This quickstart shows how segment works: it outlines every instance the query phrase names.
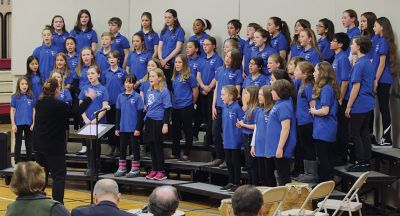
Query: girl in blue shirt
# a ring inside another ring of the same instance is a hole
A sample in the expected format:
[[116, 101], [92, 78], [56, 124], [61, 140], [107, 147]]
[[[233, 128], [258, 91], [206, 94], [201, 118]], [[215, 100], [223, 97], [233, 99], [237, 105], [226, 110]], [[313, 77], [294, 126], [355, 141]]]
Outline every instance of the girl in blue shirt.
[[297, 20], [294, 27], [294, 31], [293, 38], [291, 42], [290, 51], [288, 58], [288, 63], [291, 59], [291, 58], [299, 56], [299, 55], [303, 48], [302, 47], [299, 42], [299, 36], [300, 32], [306, 28], [311, 28], [311, 25], [309, 21], [304, 19], [300, 19], [298, 20]]
[[296, 143], [296, 122], [293, 102], [291, 98], [293, 87], [289, 81], [282, 79], [275, 81], [272, 85], [272, 96], [275, 103], [274, 107], [270, 110], [269, 119], [267, 126], [266, 137], [268, 137], [268, 142], [266, 143], [265, 156], [268, 158], [272, 158], [272, 161], [276, 168], [278, 174], [277, 178], [279, 187], [291, 182], [290, 177], [290, 160], [293, 156]]
[[263, 86], [258, 93], [258, 101], [261, 106], [256, 114], [255, 119], [254, 131], [252, 137], [250, 155], [254, 157], [257, 162], [258, 172], [259, 178], [257, 184], [260, 180], [263, 186], [267, 186], [272, 187], [276, 186], [275, 176], [274, 175], [275, 167], [271, 158], [265, 157], [265, 150], [268, 140], [269, 140], [266, 136], [267, 126], [269, 119], [269, 115], [271, 110], [274, 105], [271, 92], [272, 90], [271, 86]]
[[70, 36], [66, 38], [65, 43], [66, 52], [67, 58], [67, 62], [70, 69], [75, 72], [75, 68], [77, 67], [79, 60], [79, 55], [76, 50], [76, 39]]
[[321, 61], [321, 54], [316, 40], [315, 33], [310, 29], [306, 29], [302, 31], [301, 30], [299, 37], [300, 44], [303, 48], [304, 49], [300, 52], [299, 57], [302, 57], [313, 64], [314, 66]]
[[17, 82], [15, 94], [12, 95], [11, 100], [10, 116], [12, 128], [12, 132], [15, 133], [15, 144], [14, 149], [15, 157], [15, 163], [18, 163], [21, 159], [20, 155], [21, 151], [22, 141], [22, 136], [24, 133], [25, 141], [26, 154], [28, 160], [32, 159], [31, 131], [32, 131], [34, 124], [33, 120], [34, 118], [34, 110], [35, 100], [29, 84], [29, 80], [23, 76], [18, 79]]
[[334, 55], [334, 51], [330, 49], [330, 43], [332, 40], [335, 32], [334, 29], [334, 25], [332, 21], [326, 18], [324, 18], [320, 20], [319, 21], [316, 27], [317, 34], [321, 37], [318, 39], [318, 46], [322, 56], [322, 59], [331, 63], [332, 63]]
[[[125, 91], [119, 95], [116, 101], [116, 112], [115, 135], [120, 137], [120, 147], [121, 153], [119, 161], [119, 168], [114, 174], [115, 177], [120, 177], [126, 174], [126, 177], [131, 178], [140, 176], [140, 156], [139, 137], [141, 133], [142, 129], [143, 113], [143, 109], [144, 105], [141, 97], [138, 93], [134, 91], [134, 86], [136, 82], [135, 75], [129, 74], [125, 79], [124, 83]], [[127, 173], [127, 166], [126, 155], [128, 146], [132, 146], [132, 153], [134, 157], [131, 163], [131, 169], [129, 173]]]
[[[370, 51], [368, 52], [367, 56], [372, 60], [374, 52], [375, 51], [374, 48], [376, 46], [377, 38], [374, 31], [374, 24], [377, 18], [376, 14], [372, 12], [366, 12], [360, 15], [360, 25], [361, 35], [370, 37], [372, 42], [372, 47]], [[371, 129], [371, 135], [373, 132], [373, 128], [369, 128]]]
[[[181, 54], [176, 57], [174, 67], [175, 65], [174, 72], [172, 78], [172, 117], [171, 115], [172, 123], [173, 145], [172, 154], [169, 158], [178, 160], [184, 162], [189, 160], [190, 151], [193, 143], [193, 130], [192, 126], [194, 109], [194, 105], [197, 100], [199, 91], [198, 90], [198, 86], [195, 77], [191, 74], [186, 55]], [[185, 149], [183, 154], [181, 157], [180, 146], [181, 130], [183, 130], [185, 134]]]
[[39, 68], [39, 64], [38, 59], [34, 56], [29, 56], [27, 59], [27, 72], [25, 76], [26, 76], [30, 84], [31, 89], [35, 100], [38, 100], [42, 92], [42, 83], [43, 85], [42, 79], [40, 75]]
[[162, 30], [160, 36], [160, 40], [158, 50], [158, 56], [161, 62], [166, 78], [168, 89], [171, 89], [171, 78], [174, 67], [173, 65], [175, 57], [180, 53], [184, 42], [185, 33], [181, 26], [177, 16], [177, 12], [173, 9], [169, 9], [164, 13], [165, 23], [164, 27]]
[[70, 30], [70, 35], [74, 37], [76, 39], [77, 45], [76, 43], [77, 51], [77, 52], [81, 52], [81, 50], [85, 47], [90, 47], [93, 52], [94, 53], [95, 53], [97, 49], [97, 44], [98, 42], [97, 33], [93, 30], [93, 26], [90, 13], [87, 9], [83, 9], [78, 12], [76, 23], [75, 23], [74, 29]]
[[358, 30], [359, 23], [357, 13], [352, 9], [347, 9], [349, 10], [345, 10], [342, 14], [342, 23], [345, 28], [347, 28], [347, 34], [350, 39], [354, 38], [355, 36], [359, 36], [361, 33], [359, 29]]
[[271, 45], [276, 51], [283, 59], [286, 59], [288, 54], [289, 48], [290, 43], [291, 45], [291, 41], [289, 29], [287, 23], [280, 18], [278, 17], [270, 17], [267, 24], [267, 28], [268, 32], [272, 35]]
[[113, 43], [114, 39], [114, 35], [113, 35], [109, 32], [103, 32], [101, 36], [101, 42], [102, 46], [99, 51], [95, 54], [95, 61], [98, 67], [100, 68], [101, 74], [100, 80], [103, 85], [104, 85], [105, 82], [104, 81], [105, 72], [107, 71], [110, 66], [108, 62], [108, 54], [112, 51], [111, 44]]
[[149, 76], [149, 72], [157, 68], [161, 69], [161, 63], [157, 58], [153, 58], [149, 60], [147, 64], [147, 74], [140, 80], [136, 82], [135, 87], [139, 86], [140, 94], [141, 95], [145, 105], [144, 110], [145, 112], [146, 110], [146, 101], [145, 101], [147, 97], [146, 98], [147, 91], [148, 91], [150, 87]]
[[163, 180], [167, 178], [164, 172], [163, 140], [162, 139], [163, 135], [168, 133], [168, 127], [171, 110], [171, 97], [169, 92], [165, 85], [166, 83], [164, 74], [162, 70], [157, 68], [149, 72], [150, 87], [146, 94], [146, 98], [145, 100], [147, 112], [145, 118], [145, 123], [144, 140], [149, 144], [150, 148], [151, 155], [152, 161], [152, 169], [150, 173], [145, 177], [148, 179], [159, 180]]
[[227, 85], [235, 85], [239, 93], [242, 80], [242, 72], [240, 67], [241, 63], [241, 58], [239, 50], [234, 49], [226, 53], [224, 61], [224, 66], [219, 68], [216, 72], [215, 76], [216, 84], [215, 90], [213, 95], [212, 114], [213, 120], [214, 120], [212, 129], [214, 146], [215, 146], [216, 155], [216, 159], [209, 163], [208, 165], [213, 166], [217, 166], [222, 165], [223, 168], [226, 164], [222, 164], [224, 161], [224, 155], [222, 139], [221, 132], [222, 134], [222, 111], [223, 103], [221, 97], [221, 92], [223, 87]]
[[87, 72], [89, 67], [95, 65], [95, 61], [93, 51], [88, 47], [86, 47], [81, 50], [80, 58], [77, 66], [75, 70], [76, 74], [76, 79], [78, 80], [79, 86], [77, 87], [79, 87], [76, 91], [79, 95], [80, 90], [81, 90], [87, 85], [90, 83], [88, 79]]
[[205, 39], [209, 37], [209, 35], [204, 31], [209, 30], [211, 30], [212, 26], [209, 20], [202, 18], [198, 18], [194, 21], [193, 26], [193, 31], [194, 35], [192, 35], [189, 39], [189, 41], [196, 41], [198, 42], [200, 47], [199, 54], [202, 57], [206, 56], [203, 48], [203, 43]]
[[66, 31], [64, 19], [63, 17], [59, 15], [55, 15], [52, 20], [51, 24], [51, 28], [53, 36], [53, 42], [54, 44], [60, 52], [64, 52], [66, 51], [65, 42], [66, 39], [69, 35], [70, 34]]
[[289, 76], [293, 81], [295, 85], [295, 88], [296, 92], [297, 92], [301, 84], [301, 79], [300, 81], [295, 79], [294, 74], [294, 72], [297, 66], [297, 64], [303, 61], [305, 61], [305, 59], [301, 57], [295, 56], [297, 57], [292, 57], [288, 62], [286, 68], [287, 72]]
[[38, 47], [34, 50], [32, 55], [36, 57], [38, 59], [39, 63], [39, 69], [41, 73], [41, 77], [43, 81], [49, 78], [50, 74], [50, 73], [54, 67], [54, 64], [55, 56], [59, 51], [52, 41], [52, 35], [50, 26], [46, 26], [43, 30], [42, 33], [42, 37], [43, 41], [42, 45]]
[[314, 116], [313, 127], [313, 136], [315, 148], [319, 162], [319, 171], [318, 173], [320, 182], [328, 181], [332, 179], [332, 170], [333, 166], [331, 162], [333, 158], [331, 152], [332, 146], [336, 140], [337, 124], [337, 116], [338, 104], [337, 100], [339, 99], [340, 91], [335, 76], [333, 68], [329, 62], [324, 61], [318, 64], [315, 68], [314, 74], [315, 82], [313, 90], [313, 100], [315, 100], [315, 104], [310, 109], [310, 113]]
[[390, 114], [389, 103], [390, 89], [395, 77], [397, 77], [397, 46], [395, 42], [395, 37], [393, 31], [392, 26], [389, 20], [385, 17], [379, 17], [375, 22], [374, 29], [377, 40], [374, 48], [375, 50], [373, 56], [372, 62], [374, 66], [375, 72], [374, 90], [377, 95], [379, 107], [380, 112], [382, 117], [383, 133], [381, 140], [378, 142], [378, 146], [392, 146], [391, 133], [391, 118]]
[[242, 95], [242, 104], [246, 105], [245, 112], [243, 119], [238, 120], [236, 124], [237, 127], [242, 129], [242, 141], [244, 145], [245, 165], [245, 169], [246, 167], [249, 177], [249, 184], [258, 185], [259, 180], [258, 177], [258, 169], [257, 162], [250, 154], [251, 146], [250, 146], [253, 134], [255, 124], [255, 120], [259, 109], [258, 93], [260, 88], [257, 86], [250, 86], [243, 90]]
[[73, 80], [76, 76], [74, 71], [70, 70], [70, 69], [67, 62], [67, 55], [64, 53], [58, 53], [56, 56], [54, 70], [58, 70], [61, 74], [62, 75], [63, 83], [64, 87], [69, 90], [70, 89], [72, 88]]
[[263, 64], [262, 73], [269, 78], [271, 74], [267, 67], [268, 63], [268, 59], [270, 55], [278, 53], [271, 47], [271, 38], [269, 34], [266, 30], [262, 29], [258, 29], [254, 34], [254, 40], [256, 49], [252, 52], [251, 57], [261, 57], [263, 61]]
[[228, 171], [228, 184], [220, 189], [223, 190], [228, 190], [234, 192], [238, 187], [240, 183], [241, 168], [241, 164], [240, 153], [242, 145], [242, 139], [240, 139], [242, 133], [240, 128], [236, 127], [236, 124], [238, 120], [243, 118], [244, 113], [237, 101], [238, 95], [238, 89], [233, 85], [226, 85], [222, 88], [221, 95], [221, 99], [224, 104], [222, 111], [222, 116], [223, 139], [224, 141], [223, 146], [225, 153], [225, 158], [226, 164]]
[[216, 82], [214, 78], [216, 72], [219, 67], [223, 66], [223, 61], [221, 57], [215, 52], [216, 46], [216, 40], [213, 36], [208, 38], [203, 41], [203, 46], [205, 53], [205, 57], [202, 59], [202, 63], [199, 68], [197, 74], [197, 80], [199, 87], [199, 102], [201, 111], [201, 115], [207, 125], [206, 130], [205, 145], [212, 145], [213, 141], [212, 130], [212, 109], [213, 93]]
[[157, 58], [158, 56], [158, 52], [159, 36], [157, 32], [155, 32], [152, 26], [152, 14], [149, 12], [143, 12], [141, 16], [141, 30], [138, 32], [142, 32], [144, 36], [146, 47], [152, 58]]
[[134, 74], [138, 81], [139, 80], [140, 80], [146, 75], [147, 71], [147, 64], [148, 62], [151, 58], [152, 54], [147, 51], [147, 48], [145, 42], [144, 36], [142, 33], [138, 32], [133, 35], [132, 40], [132, 44], [133, 50], [129, 53], [126, 65], [126, 70], [130, 72], [130, 74]]
[[267, 68], [270, 73], [270, 75], [268, 79], [270, 80], [272, 79], [272, 75], [273, 71], [280, 69], [284, 70], [286, 66], [284, 58], [277, 54], [273, 54], [268, 57], [267, 66]]
[[296, 104], [296, 114], [297, 124], [299, 139], [299, 148], [302, 159], [303, 157], [304, 170], [304, 174], [299, 175], [296, 179], [296, 181], [312, 183], [310, 182], [316, 182], [318, 177], [318, 168], [316, 158], [315, 148], [313, 144], [313, 118], [309, 112], [310, 108], [314, 106], [312, 103], [312, 94], [314, 79], [313, 72], [314, 74], [314, 67], [311, 63], [307, 61], [303, 61], [298, 63], [294, 72], [294, 76], [296, 80], [299, 80], [301, 84], [297, 92]]
[[257, 30], [262, 28], [259, 24], [255, 23], [249, 23], [247, 27], [247, 31], [246, 36], [247, 36], [247, 40], [245, 41], [243, 58], [244, 60], [244, 69], [243, 67], [244, 75], [244, 79], [249, 73], [249, 64], [252, 52], [256, 50], [257, 49], [254, 42], [254, 34]]
[[256, 86], [261, 87], [265, 85], [269, 85], [270, 84], [270, 80], [264, 75], [262, 73], [263, 61], [261, 57], [252, 57], [250, 61], [249, 67], [250, 69], [250, 73], [245, 79], [243, 82], [242, 89], [246, 89], [248, 87], [253, 85]]

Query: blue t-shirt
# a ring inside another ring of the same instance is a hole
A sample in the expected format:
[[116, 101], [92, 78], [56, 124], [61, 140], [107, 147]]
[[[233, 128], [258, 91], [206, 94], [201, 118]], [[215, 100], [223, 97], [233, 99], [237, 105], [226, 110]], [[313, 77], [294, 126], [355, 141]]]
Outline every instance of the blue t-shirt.
[[90, 83], [88, 79], [88, 77], [87, 72], [89, 68], [92, 65], [86, 66], [88, 65], [83, 65], [81, 69], [81, 74], [79, 77], [77, 73], [77, 77], [79, 80], [79, 87], [81, 90], [87, 85]]
[[390, 55], [389, 44], [387, 40], [383, 37], [379, 36], [376, 36], [377, 39], [376, 42], [373, 55], [372, 62], [374, 66], [375, 73], [374, 73], [376, 76], [377, 71], [380, 61], [380, 57], [382, 56], [386, 56], [386, 59], [383, 71], [379, 80], [378, 79], [378, 83], [392, 84], [394, 79], [393, 76], [391, 68]]
[[292, 99], [282, 99], [275, 102], [275, 104], [271, 110], [269, 115], [269, 119], [267, 125], [266, 137], [269, 139], [266, 143], [266, 157], [276, 157], [276, 153], [279, 142], [281, 131], [282, 129], [281, 122], [285, 120], [290, 120], [290, 129], [288, 137], [285, 144], [283, 148], [283, 158], [292, 158], [296, 144], [296, 125], [295, 114]]
[[330, 41], [325, 37], [323, 38], [319, 38], [318, 42], [318, 46], [320, 50], [323, 60], [328, 61], [334, 56], [334, 51], [330, 49]]
[[56, 32], [54, 32], [52, 41], [55, 46], [61, 52], [66, 52], [65, 41], [69, 34], [68, 32], [63, 32], [60, 34], [59, 34]]
[[[258, 113], [261, 109], [259, 107], [255, 107], [251, 115], [251, 117], [248, 121], [248, 117], [250, 113], [250, 109], [248, 109], [245, 111], [242, 119], [244, 124], [253, 125], [255, 125], [255, 123]], [[244, 127], [241, 128], [243, 134], [253, 134], [254, 130], [249, 129]]]
[[350, 78], [351, 65], [348, 57], [347, 53], [343, 51], [340, 51], [340, 52], [336, 54], [333, 62], [332, 65], [335, 72], [337, 81], [339, 86], [341, 86], [343, 80], [344, 81], [348, 81]]
[[35, 49], [32, 55], [36, 57], [38, 59], [39, 63], [39, 72], [40, 70], [42, 80], [47, 80], [50, 76], [50, 74], [54, 67], [55, 61], [55, 57], [56, 55], [59, 51], [56, 46], [52, 44], [50, 46], [46, 46], [43, 42], [43, 44]]
[[67, 85], [67, 84], [71, 84], [73, 83], [73, 79], [76, 78], [76, 74], [75, 71], [71, 70], [67, 72], [66, 78], [65, 75], [65, 73], [63, 73], [63, 75], [65, 78], [64, 80], [64, 84]]
[[201, 57], [205, 57], [206, 55], [204, 51], [203, 44], [204, 40], [208, 38], [209, 36], [208, 34], [204, 32], [203, 34], [198, 37], [199, 36], [193, 35], [189, 38], [189, 41], [198, 41], [200, 45], [200, 55]]
[[224, 149], [239, 149], [241, 148], [243, 143], [242, 142], [241, 136], [242, 134], [241, 129], [236, 127], [236, 123], [238, 119], [242, 119], [244, 114], [241, 108], [237, 102], [238, 101], [233, 101], [230, 105], [226, 104], [223, 105], [222, 110], [222, 119], [223, 139]]
[[307, 84], [300, 86], [300, 90], [303, 86], [304, 87], [302, 92], [298, 91], [297, 96], [296, 114], [297, 122], [298, 125], [302, 126], [313, 122], [313, 120], [312, 116], [309, 111], [310, 107], [309, 103], [312, 100], [313, 88], [312, 84]]
[[104, 77], [104, 74], [108, 69], [110, 66], [108, 62], [108, 58], [107, 57], [108, 53], [104, 53], [103, 50], [103, 48], [101, 48], [101, 50], [96, 53], [95, 58], [96, 63], [99, 67], [101, 72], [101, 79], [105, 78]]
[[187, 80], [181, 80], [181, 77], [182, 73], [178, 73], [174, 80], [172, 80], [173, 95], [172, 100], [172, 107], [175, 109], [180, 109], [193, 105], [193, 91], [192, 89], [198, 87], [197, 82], [193, 75], [191, 74]]
[[14, 119], [15, 125], [19, 126], [20, 125], [32, 125], [33, 119], [33, 110], [36, 102], [35, 99], [30, 97], [24, 93], [21, 93], [19, 97], [17, 97], [14, 93], [11, 98], [11, 104], [10, 102], [11, 107], [15, 108], [15, 112]]
[[350, 29], [347, 29], [346, 33], [350, 39], [354, 38], [354, 37], [362, 35], [361, 34], [360, 28], [359, 30], [356, 26]]
[[223, 66], [223, 61], [221, 57], [216, 53], [215, 53], [209, 58], [207, 58], [207, 56], [204, 57], [202, 63], [199, 68], [198, 71], [199, 74], [200, 72], [202, 82], [206, 85], [209, 85], [212, 81], [214, 78], [218, 68], [221, 68], [219, 67]]
[[130, 47], [130, 45], [128, 39], [124, 36], [119, 33], [118, 32], [114, 39], [112, 44], [111, 45], [111, 49], [119, 51], [120, 55], [119, 61], [118, 63], [119, 67], [122, 67], [125, 56], [124, 49], [129, 49]]
[[263, 49], [264, 50], [259, 50], [259, 48], [257, 48], [252, 52], [251, 57], [257, 56], [258, 57], [262, 58], [263, 62], [263, 64], [262, 71], [264, 75], [269, 76], [270, 76], [270, 71], [268, 71], [268, 59], [270, 55], [277, 53], [275, 49], [273, 48], [268, 44], [267, 43]]
[[[99, 83], [100, 84], [94, 85], [90, 83], [84, 87], [78, 96], [79, 100], [83, 100], [87, 97], [85, 95], [87, 90], [90, 88], [94, 90], [96, 93], [96, 98], [91, 102], [89, 106], [85, 111], [85, 113], [88, 119], [91, 120], [95, 119], [96, 117], [94, 114], [95, 112], [103, 107], [103, 102], [108, 101], [109, 97], [107, 89]], [[106, 123], [106, 118], [105, 116], [99, 120], [99, 123]]]
[[270, 84], [270, 80], [264, 75], [263, 74], [259, 74], [259, 76], [257, 78], [253, 79], [253, 75], [251, 74], [249, 74], [245, 79], [243, 82], [242, 89], [248, 88], [247, 87], [252, 85], [261, 87], [265, 85], [269, 85]]
[[379, 39], [379, 37], [374, 34], [370, 36], [372, 44], [370, 51], [366, 54], [371, 61], [372, 61], [374, 56], [375, 50], [376, 45]]
[[150, 83], [148, 80], [142, 83], [141, 84], [139, 88], [141, 93], [142, 91], [143, 93], [144, 103], [147, 104], [147, 93], [150, 87]]
[[[171, 30], [168, 28], [167, 27], [165, 31], [160, 37], [160, 41], [164, 42], [163, 43], [162, 52], [162, 58], [164, 59], [172, 53], [172, 51], [176, 48], [177, 42], [184, 42], [185, 33], [183, 29], [179, 27], [172, 30]], [[169, 63], [173, 63], [175, 59], [171, 59]]]
[[30, 76], [28, 76], [31, 86], [31, 87], [35, 100], [38, 100], [42, 92], [42, 88], [43, 84], [40, 76], [36, 74], [33, 75], [29, 77]]
[[92, 43], [98, 43], [98, 39], [96, 31], [93, 30], [93, 29], [89, 31], [85, 30], [86, 31], [80, 31], [76, 32], [73, 28], [70, 32], [70, 35], [76, 39], [76, 47], [77, 53], [81, 53], [80, 52], [84, 47], [88, 47], [91, 48]]
[[136, 130], [137, 118], [138, 111], [143, 110], [144, 106], [142, 98], [137, 92], [133, 91], [131, 94], [123, 93], [120, 94], [117, 99], [116, 104], [116, 109], [121, 111], [120, 122], [119, 128], [120, 132], [133, 132]]
[[199, 68], [202, 63], [202, 62], [204, 58], [198, 55], [195, 57], [188, 56], [188, 61], [191, 73], [196, 80], [197, 74], [198, 71], [199, 73]]
[[239, 38], [239, 45], [238, 49], [240, 53], [242, 58], [243, 58], [244, 54], [244, 49], [246, 45], [246, 41], [243, 39], [239, 37], [238, 40]]
[[248, 40], [247, 40], [244, 47], [244, 57], [243, 55], [244, 61], [244, 71], [246, 75], [249, 75], [249, 63], [252, 56], [252, 53], [257, 49], [258, 49], [252, 41]]
[[172, 106], [171, 101], [171, 97], [170, 93], [167, 88], [168, 87], [164, 87], [161, 91], [149, 88], [146, 95], [146, 111], [147, 109], [146, 115], [146, 119], [147, 117], [153, 120], [159, 121], [163, 120], [165, 110], [171, 107]]
[[257, 113], [257, 115], [255, 121], [256, 126], [255, 143], [254, 147], [255, 149], [255, 156], [258, 157], [265, 157], [266, 153], [266, 149], [267, 143], [269, 140], [266, 135], [267, 135], [267, 126], [268, 124], [270, 111], [266, 111], [262, 108], [261, 107]]
[[232, 85], [236, 86], [241, 84], [243, 80], [242, 78], [242, 74], [240, 69], [234, 70], [230, 68], [224, 66], [217, 69], [215, 76], [218, 85], [217, 87], [217, 91], [216, 106], [222, 108], [223, 104], [221, 97], [222, 88], [227, 85]]
[[79, 60], [80, 57], [79, 54], [75, 53], [74, 55], [70, 56], [67, 54], [67, 63], [69, 68], [73, 71], [75, 71], [76, 66], [77, 67]]
[[290, 50], [289, 49], [289, 45], [287, 40], [283, 33], [279, 32], [276, 36], [272, 37], [271, 42], [271, 47], [275, 49], [276, 51], [276, 53], [278, 53], [283, 50], [286, 51]]
[[144, 38], [147, 51], [149, 52], [152, 57], [154, 53], [154, 46], [159, 44], [159, 40], [160, 40], [159, 36], [157, 32], [150, 33], [150, 32], [145, 33], [141, 30], [139, 31], [143, 34], [144, 34]]
[[326, 84], [326, 85], [322, 87], [319, 98], [315, 99], [315, 107], [317, 110], [322, 108], [324, 106], [329, 106], [329, 112], [327, 115], [323, 116], [314, 115], [313, 132], [313, 138], [316, 139], [328, 142], [336, 142], [337, 123], [337, 119], [338, 103], [333, 88], [330, 84]]
[[135, 75], [136, 79], [139, 80], [143, 78], [146, 75], [147, 71], [147, 65], [148, 61], [152, 58], [152, 54], [150, 52], [144, 51], [138, 53], [134, 51], [129, 53], [128, 58], [126, 64], [129, 68], [129, 73]]
[[311, 47], [307, 50], [304, 49], [300, 52], [299, 57], [303, 57], [305, 60], [310, 62], [314, 66], [320, 62], [321, 60], [320, 54], [319, 54], [317, 50], [312, 47]]
[[348, 90], [346, 96], [346, 100], [348, 100], [354, 83], [360, 83], [360, 89], [351, 109], [351, 113], [365, 113], [370, 111], [374, 109], [375, 105], [374, 88], [374, 80], [375, 74], [374, 69], [372, 64], [367, 56], [362, 56], [364, 57], [359, 58], [357, 62], [354, 65], [351, 71], [351, 76]]
[[106, 87], [109, 94], [109, 103], [110, 105], [114, 105], [119, 94], [121, 94], [124, 90], [124, 82], [127, 74], [126, 71], [121, 68], [118, 68], [115, 72], [110, 69], [112, 68], [109, 68], [105, 73], [104, 78], [105, 76], [105, 87]]
[[301, 45], [297, 44], [293, 44], [290, 49], [290, 52], [291, 58], [299, 56], [302, 51], [303, 51], [303, 47]]
[[72, 98], [69, 90], [67, 89], [62, 89], [62, 91], [60, 91], [60, 95], [56, 98], [59, 100], [64, 102], [68, 104], [71, 104], [72, 100]]

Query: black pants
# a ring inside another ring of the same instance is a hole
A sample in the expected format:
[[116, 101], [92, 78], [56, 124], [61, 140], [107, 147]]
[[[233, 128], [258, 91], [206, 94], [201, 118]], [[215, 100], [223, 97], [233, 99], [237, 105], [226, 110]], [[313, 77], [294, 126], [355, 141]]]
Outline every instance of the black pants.
[[151, 155], [152, 161], [152, 170], [157, 171], [163, 171], [164, 169], [164, 158], [162, 141], [158, 142], [150, 141], [149, 143]]
[[[114, 127], [108, 131], [107, 134], [108, 140], [108, 144], [111, 146], [117, 146], [119, 143], [118, 137], [115, 134], [115, 127]], [[115, 124], [116, 122], [116, 106], [115, 104], [110, 106], [111, 108], [106, 113], [107, 123], [110, 124]]]
[[138, 137], [135, 137], [133, 132], [120, 132], [120, 160], [126, 160], [127, 148], [127, 147], [132, 146], [134, 158], [133, 160], [136, 161], [140, 161], [140, 147], [138, 141]]
[[163, 69], [164, 74], [166, 79], [167, 87], [171, 92], [172, 88], [172, 84], [171, 80], [174, 68], [174, 64], [173, 61], [169, 61], [171, 62], [168, 62], [169, 66], [169, 69]]
[[244, 146], [245, 165], [247, 169], [248, 175], [248, 183], [252, 185], [258, 185], [259, 181], [258, 172], [258, 166], [256, 158], [252, 157], [250, 153], [251, 148], [250, 143], [251, 145], [252, 135], [254, 134], [242, 134], [242, 138]]
[[240, 184], [241, 166], [240, 153], [240, 149], [225, 149], [226, 161], [226, 163], [228, 171], [228, 181], [233, 184], [238, 185]]
[[181, 130], [183, 130], [185, 134], [185, 146], [184, 155], [189, 156], [192, 147], [193, 141], [193, 130], [192, 126], [193, 114], [194, 110], [193, 105], [180, 109], [172, 109], [172, 127], [173, 141], [173, 145], [172, 154], [178, 158], [180, 158], [180, 146]]
[[31, 137], [30, 125], [17, 125], [17, 130], [15, 134], [15, 143], [14, 150], [15, 158], [14, 156], [15, 162], [16, 163], [17, 163], [21, 161], [21, 155], [22, 139], [23, 133], [25, 137], [25, 144], [27, 160], [31, 160], [32, 156], [32, 152]]
[[371, 156], [371, 140], [369, 134], [369, 128], [370, 114], [371, 113], [368, 112], [364, 113], [355, 113], [351, 114], [350, 123], [350, 132], [351, 138], [354, 144], [356, 160], [361, 163], [368, 162]]
[[213, 94], [214, 93], [210, 92], [206, 95], [200, 93], [199, 96], [200, 105], [201, 113], [202, 117], [203, 115], [204, 121], [207, 125], [206, 132], [206, 139], [205, 141], [206, 145], [212, 145], [213, 143], [213, 137], [212, 130], [213, 126], [212, 113], [212, 108]]
[[273, 159], [272, 157], [273, 162], [278, 174], [278, 186], [283, 186], [291, 182], [290, 175], [290, 159], [288, 158], [279, 158], [279, 159], [274, 157]]
[[333, 143], [324, 141], [322, 140], [314, 140], [316, 150], [319, 163], [319, 172], [318, 170], [319, 179], [321, 182], [328, 181], [332, 179], [332, 174], [331, 176], [333, 166], [332, 165], [331, 151]]
[[222, 110], [221, 106], [216, 108], [217, 112], [217, 116], [215, 120], [213, 122], [213, 126], [212, 130], [213, 136], [213, 141], [215, 148], [216, 158], [224, 160], [225, 159], [223, 147], [222, 132]]
[[49, 172], [51, 176], [53, 181], [52, 186], [52, 195], [53, 199], [60, 202], [61, 203], [63, 203], [65, 185], [66, 171], [66, 160], [65, 155], [56, 155], [49, 153], [36, 152], [35, 154], [36, 162], [41, 165], [45, 169], [46, 175], [46, 182], [45, 186], [47, 185]]
[[298, 126], [299, 142], [303, 151], [303, 156], [304, 160], [309, 160], [313, 161], [316, 160], [316, 155], [315, 148], [313, 144], [313, 139], [312, 135], [313, 131], [313, 123], [308, 123], [310, 124], [300, 125]]
[[377, 95], [380, 112], [380, 113], [382, 117], [383, 135], [382, 137], [386, 139], [391, 141], [391, 116], [389, 106], [389, 101], [391, 84], [387, 84], [379, 83], [378, 87], [377, 88]]
[[259, 178], [261, 182], [262, 186], [273, 187], [277, 186], [276, 185], [276, 180], [274, 172], [275, 172], [275, 167], [273, 158], [260, 157], [256, 157], [258, 166]]
[[339, 105], [337, 114], [338, 124], [336, 140], [336, 142], [333, 147], [333, 153], [335, 157], [334, 160], [340, 162], [346, 162], [347, 160], [348, 147], [349, 139], [349, 119], [345, 116], [345, 112], [347, 105], [348, 101], [347, 100], [343, 100], [342, 105]]
[[199, 100], [197, 100], [196, 105], [193, 112], [193, 136], [198, 138], [199, 133], [200, 129], [200, 127], [203, 121], [203, 117], [201, 111], [201, 101]]

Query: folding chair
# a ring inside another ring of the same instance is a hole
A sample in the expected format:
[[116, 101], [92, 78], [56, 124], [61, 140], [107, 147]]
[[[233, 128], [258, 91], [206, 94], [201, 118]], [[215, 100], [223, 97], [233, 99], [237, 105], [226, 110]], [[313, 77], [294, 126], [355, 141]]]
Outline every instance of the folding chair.
[[361, 208], [362, 210], [362, 204], [359, 200], [358, 193], [359, 190], [367, 180], [369, 172], [366, 172], [360, 175], [360, 176], [351, 188], [343, 199], [343, 200], [328, 199], [324, 204], [320, 202], [317, 207], [321, 207], [323, 205], [324, 209], [331, 209], [336, 211], [331, 215], [334, 216], [337, 214], [341, 215], [344, 211], [348, 212], [350, 216], [352, 216], [352, 212], [359, 212], [359, 215], [362, 215]]
[[285, 186], [281, 186], [279, 187], [273, 187], [268, 189], [263, 192], [263, 200], [264, 204], [269, 204], [276, 203], [278, 204], [273, 214], [275, 216], [280, 211], [284, 198], [285, 198], [288, 191], [287, 187]]
[[[319, 184], [312, 190], [305, 200], [300, 209], [292, 209], [285, 211], [281, 212], [281, 215], [286, 216], [290, 215], [293, 216], [318, 215], [319, 216], [325, 215], [329, 215], [324, 208], [324, 204], [332, 192], [335, 186], [335, 185], [334, 181], [327, 181]], [[322, 203], [321, 207], [319, 207], [313, 211], [305, 209], [305, 207], [309, 201], [317, 199], [321, 199], [319, 198], [324, 198], [324, 200], [320, 203]], [[326, 212], [320, 212], [322, 208]]]

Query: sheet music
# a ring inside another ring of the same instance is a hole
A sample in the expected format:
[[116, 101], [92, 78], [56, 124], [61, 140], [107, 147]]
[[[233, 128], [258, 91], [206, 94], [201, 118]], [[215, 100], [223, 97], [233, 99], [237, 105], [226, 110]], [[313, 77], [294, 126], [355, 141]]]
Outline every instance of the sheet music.
[[[96, 136], [96, 125], [92, 124], [94, 125], [87, 125], [86, 127], [82, 128], [82, 130], [77, 133], [80, 135], [91, 135]], [[101, 134], [104, 129], [105, 131], [106, 127], [103, 125], [99, 124], [98, 127], [98, 134]]]

